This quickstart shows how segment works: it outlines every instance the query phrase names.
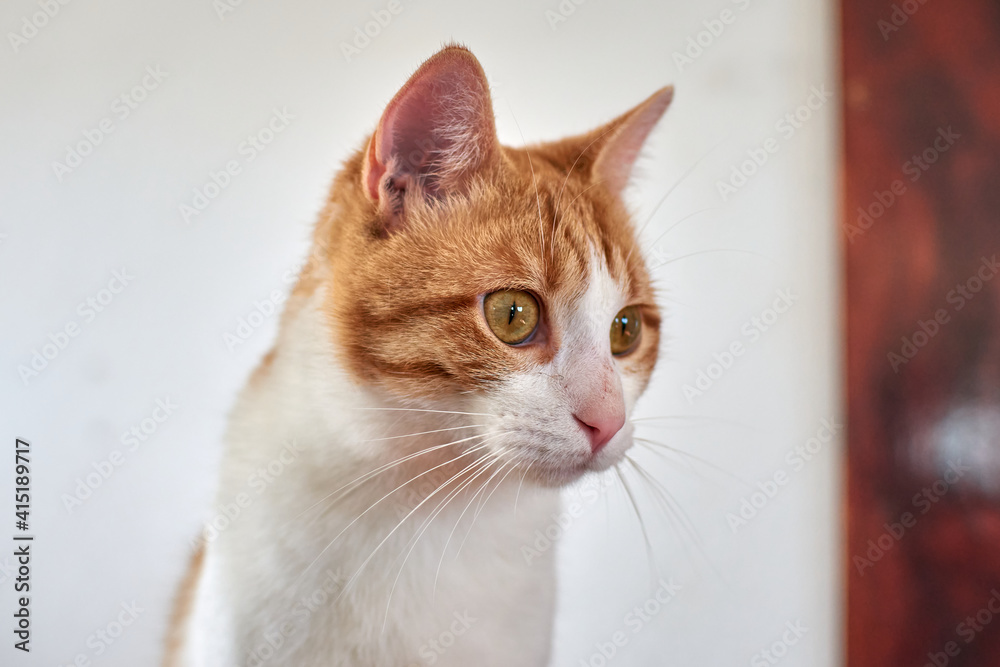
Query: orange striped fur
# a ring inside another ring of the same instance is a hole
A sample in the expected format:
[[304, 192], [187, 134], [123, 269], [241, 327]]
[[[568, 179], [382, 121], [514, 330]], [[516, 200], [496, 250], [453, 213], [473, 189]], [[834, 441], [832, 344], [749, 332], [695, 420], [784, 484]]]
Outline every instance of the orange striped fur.
[[[590, 133], [525, 148], [496, 147], [461, 190], [435, 200], [407, 197], [404, 227], [387, 235], [380, 233], [386, 214], [365, 190], [365, 159], [375, 140], [370, 138], [346, 163], [336, 179], [314, 234], [314, 257], [296, 290], [304, 296], [321, 284], [329, 287], [326, 304], [342, 363], [360, 383], [375, 385], [401, 398], [480, 389], [510, 373], [550, 359], [561, 340], [560, 322], [545, 319], [550, 332], [547, 343], [529, 351], [504, 345], [487, 328], [480, 312], [479, 295], [501, 288], [525, 288], [540, 297], [546, 317], [557, 303], [569, 307], [587, 286], [589, 253], [595, 248], [614, 278], [625, 287], [631, 304], [641, 305], [644, 321], [642, 346], [623, 361], [627, 371], [648, 377], [656, 361], [660, 317], [632, 223], [618, 192], [594, 173], [596, 164], [623, 127], [656, 106], [654, 122], [671, 99], [667, 88], [634, 109]], [[464, 48], [451, 46], [432, 59], [467, 59], [480, 74], [478, 62]]]

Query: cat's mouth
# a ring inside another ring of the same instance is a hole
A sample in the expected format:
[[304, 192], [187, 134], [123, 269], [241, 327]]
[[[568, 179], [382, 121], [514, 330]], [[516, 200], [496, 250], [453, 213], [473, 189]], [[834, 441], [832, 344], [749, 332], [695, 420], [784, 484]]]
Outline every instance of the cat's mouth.
[[528, 476], [538, 483], [545, 486], [560, 487], [572, 484], [588, 473], [601, 472], [611, 468], [623, 459], [625, 453], [632, 445], [631, 432], [618, 434], [606, 447], [578, 458], [574, 457], [560, 460], [551, 454], [534, 456], [532, 461], [522, 464], [527, 470]]

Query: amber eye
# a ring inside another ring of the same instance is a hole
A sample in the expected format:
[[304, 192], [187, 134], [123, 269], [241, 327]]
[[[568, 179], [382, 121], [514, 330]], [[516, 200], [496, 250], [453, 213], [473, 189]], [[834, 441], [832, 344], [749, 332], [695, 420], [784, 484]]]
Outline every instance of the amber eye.
[[611, 351], [615, 355], [623, 355], [633, 350], [639, 339], [641, 328], [641, 315], [639, 309], [634, 306], [627, 306], [618, 312], [611, 325], [610, 334]]
[[527, 292], [516, 290], [501, 290], [487, 295], [484, 299], [484, 313], [489, 327], [500, 340], [510, 345], [515, 345], [526, 341], [536, 329], [539, 321], [539, 307], [535, 298]]

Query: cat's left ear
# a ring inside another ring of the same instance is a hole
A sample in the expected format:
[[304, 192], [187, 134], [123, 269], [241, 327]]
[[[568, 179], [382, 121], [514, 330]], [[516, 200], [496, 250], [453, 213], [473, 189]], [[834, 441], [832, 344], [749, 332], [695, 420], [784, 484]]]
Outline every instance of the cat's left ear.
[[368, 146], [362, 176], [362, 184], [367, 195], [378, 207], [384, 230], [389, 231], [401, 224], [405, 215], [405, 202], [409, 197], [441, 198], [450, 193], [463, 192], [473, 176], [498, 157], [499, 146], [488, 83], [483, 69], [471, 52], [461, 46], [448, 46], [424, 62], [388, 104]]
[[635, 162], [649, 134], [665, 112], [673, 99], [673, 87], [666, 87], [659, 90], [637, 106], [592, 133], [593, 141], [592, 150], [596, 149], [596, 155], [591, 170], [591, 176], [602, 183], [615, 194], [620, 194], [627, 185]]

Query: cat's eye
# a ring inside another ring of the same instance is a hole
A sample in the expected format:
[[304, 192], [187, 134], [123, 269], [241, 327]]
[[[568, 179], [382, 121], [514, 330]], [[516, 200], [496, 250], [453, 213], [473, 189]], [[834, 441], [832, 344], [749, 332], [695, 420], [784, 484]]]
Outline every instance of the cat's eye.
[[624, 355], [633, 350], [638, 342], [641, 330], [641, 315], [639, 309], [634, 306], [627, 306], [618, 312], [612, 323], [610, 331], [610, 341], [612, 353], [617, 356]]
[[502, 341], [510, 345], [516, 345], [529, 339], [536, 329], [539, 321], [539, 305], [535, 298], [528, 292], [517, 290], [501, 290], [488, 294], [484, 299], [483, 304], [486, 321], [493, 333]]

